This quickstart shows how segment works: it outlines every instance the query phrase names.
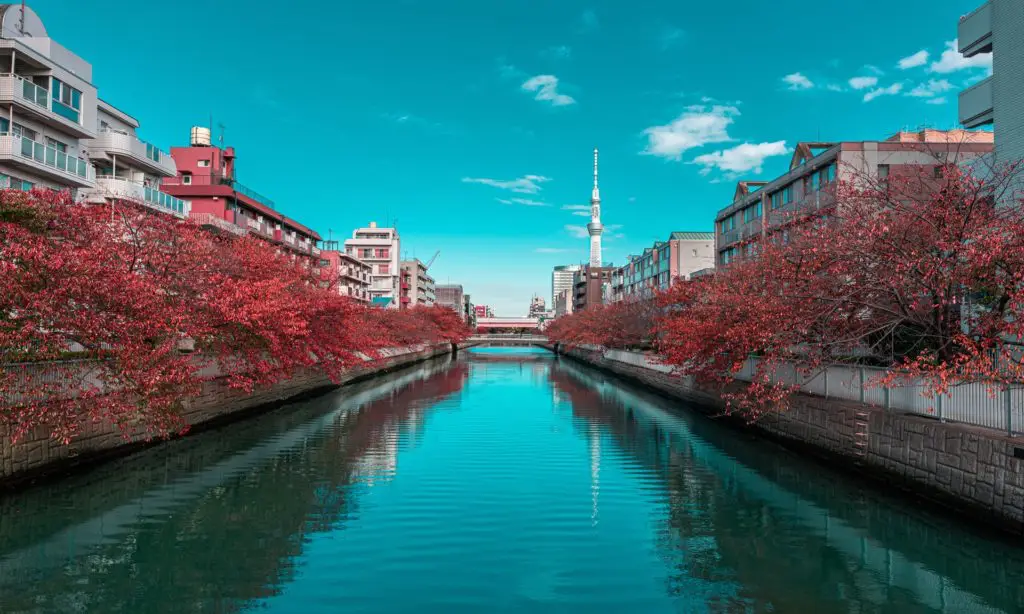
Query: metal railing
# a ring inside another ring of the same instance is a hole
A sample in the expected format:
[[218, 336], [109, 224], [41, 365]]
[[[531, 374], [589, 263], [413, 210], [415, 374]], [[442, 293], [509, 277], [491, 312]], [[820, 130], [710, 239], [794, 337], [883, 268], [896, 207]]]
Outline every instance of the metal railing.
[[2, 132], [0, 137], [12, 140], [10, 152], [19, 153], [23, 157], [34, 161], [42, 165], [72, 176], [76, 176], [90, 182], [95, 180], [95, 169], [84, 160], [68, 154], [55, 148], [19, 135], [7, 132]]
[[162, 181], [165, 185], [186, 186], [206, 186], [210, 185], [219, 186], [228, 186], [236, 192], [246, 196], [272, 209], [275, 208], [274, 202], [270, 199], [254, 191], [235, 180], [220, 174], [214, 174], [210, 175], [191, 175], [188, 183], [184, 182], [180, 176], [164, 178]]
[[210, 213], [194, 213], [189, 217], [201, 226], [207, 226], [219, 229], [236, 235], [243, 236], [247, 234], [247, 230], [239, 226]]

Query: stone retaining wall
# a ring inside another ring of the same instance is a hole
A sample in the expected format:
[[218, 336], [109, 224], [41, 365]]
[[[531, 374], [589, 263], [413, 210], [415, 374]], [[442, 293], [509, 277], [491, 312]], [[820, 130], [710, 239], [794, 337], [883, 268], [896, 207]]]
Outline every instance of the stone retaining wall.
[[[794, 396], [787, 411], [767, 415], [751, 425], [742, 424], [800, 450], [824, 457], [841, 465], [969, 515], [980, 524], [1024, 535], [1024, 439], [1010, 437], [994, 430], [932, 419], [923, 416], [896, 412], [854, 402], [801, 394]], [[694, 405], [705, 413], [720, 413], [725, 405], [717, 395], [698, 389], [690, 379], [672, 375], [641, 353], [614, 351], [605, 352], [574, 348], [561, 354], [627, 378]], [[858, 431], [867, 433], [865, 448], [856, 445]]]
[[[348, 372], [338, 384], [322, 374], [310, 371], [268, 387], [260, 388], [250, 393], [229, 388], [224, 377], [204, 382], [202, 394], [185, 402], [185, 417], [193, 432], [232, 420], [294, 400], [444, 354], [452, 352], [452, 344], [440, 344], [392, 351], [390, 356], [380, 358]], [[78, 465], [128, 453], [152, 442], [140, 435], [126, 440], [113, 424], [89, 424], [83, 427], [82, 434], [66, 446], [51, 439], [45, 429], [38, 429], [12, 446], [6, 426], [0, 425], [0, 488], [22, 485], [27, 481], [70, 469]]]

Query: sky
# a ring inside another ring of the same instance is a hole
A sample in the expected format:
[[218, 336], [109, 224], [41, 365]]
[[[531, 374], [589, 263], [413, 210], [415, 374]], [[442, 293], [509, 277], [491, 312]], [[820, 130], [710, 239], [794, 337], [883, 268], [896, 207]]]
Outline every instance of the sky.
[[958, 18], [976, 8], [980, 0], [868, 0], [840, 2], [738, 0], [696, 3], [673, 0], [347, 0], [339, 2], [240, 0], [157, 2], [106, 0], [101, 4], [37, 0], [30, 2], [55, 40], [93, 64], [98, 95], [141, 121], [140, 137], [165, 149], [187, 145], [190, 126], [210, 124], [236, 149], [239, 181], [274, 200], [280, 210], [327, 236], [342, 239], [370, 221], [398, 224], [404, 254], [424, 260], [441, 251], [430, 271], [439, 283], [461, 283], [477, 304], [490, 304], [499, 315], [524, 315], [534, 293], [550, 301], [551, 267], [588, 259], [584, 210], [590, 198], [593, 147], [600, 148], [604, 260], [617, 264], [673, 231], [711, 231], [715, 212], [729, 204], [738, 179], [771, 179], [785, 171], [797, 141], [882, 139], [901, 129], [957, 127], [957, 92], [991, 71], [991, 57], [964, 59], [953, 50]]

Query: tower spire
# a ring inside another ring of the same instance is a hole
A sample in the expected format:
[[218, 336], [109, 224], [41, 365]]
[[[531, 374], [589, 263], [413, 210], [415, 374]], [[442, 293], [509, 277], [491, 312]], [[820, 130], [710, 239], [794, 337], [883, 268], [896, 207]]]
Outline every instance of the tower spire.
[[598, 183], [598, 160], [599, 152], [596, 146], [594, 150], [593, 180], [592, 201], [599, 201], [600, 199]]
[[587, 227], [590, 238], [590, 266], [595, 268], [602, 266], [601, 241], [601, 235], [603, 231], [603, 226], [601, 222], [600, 215], [601, 204], [598, 183], [598, 149], [594, 148], [594, 179], [591, 202], [591, 220]]

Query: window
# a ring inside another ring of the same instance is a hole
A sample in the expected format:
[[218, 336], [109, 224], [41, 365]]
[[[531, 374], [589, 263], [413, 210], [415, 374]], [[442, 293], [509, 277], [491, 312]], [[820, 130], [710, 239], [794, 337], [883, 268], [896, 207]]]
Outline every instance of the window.
[[361, 258], [373, 258], [373, 248], [362, 248], [359, 250]]
[[793, 188], [792, 183], [783, 189], [783, 195], [782, 197], [783, 205], [787, 205], [792, 202], [793, 198]]
[[943, 178], [944, 176], [944, 170], [942, 166], [935, 166], [933, 170], [934, 176], [934, 178], [939, 179]]
[[56, 78], [52, 78], [52, 88], [51, 88], [53, 103], [51, 107], [54, 112], [77, 123], [80, 121], [80, 116], [82, 92], [72, 87]]
[[376, 248], [376, 258], [389, 258], [389, 249], [385, 248]]
[[826, 180], [829, 184], [834, 181], [836, 177], [836, 164], [834, 163], [827, 167], [824, 172], [826, 173]]
[[890, 168], [888, 164], [879, 164], [878, 167], [878, 171], [877, 171], [879, 179], [887, 179], [889, 176]]
[[46, 137], [46, 142], [47, 146], [54, 149], [59, 152], [63, 153], [67, 153], [67, 145], [64, 143], [50, 137]]
[[328, 260], [324, 259], [320, 259], [319, 264], [319, 266], [324, 267], [329, 265], [330, 264]]
[[771, 195], [771, 206], [772, 210], [781, 208], [783, 203], [782, 198], [782, 192], [776, 192]]
[[378, 265], [378, 273], [384, 275], [390, 274], [390, 264], [387, 263]]
[[820, 172], [814, 172], [811, 176], [811, 186], [812, 191], [816, 191], [820, 189], [821, 185], [820, 180]]
[[182, 176], [182, 184], [185, 185], [191, 185], [192, 181], [192, 175], [189, 173], [183, 173]]
[[198, 167], [205, 168], [210, 166], [210, 160], [206, 159], [201, 159], [203, 160], [198, 160]]

